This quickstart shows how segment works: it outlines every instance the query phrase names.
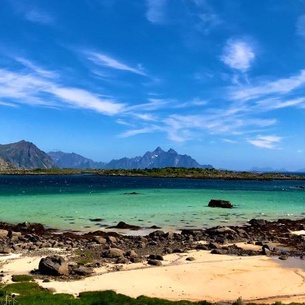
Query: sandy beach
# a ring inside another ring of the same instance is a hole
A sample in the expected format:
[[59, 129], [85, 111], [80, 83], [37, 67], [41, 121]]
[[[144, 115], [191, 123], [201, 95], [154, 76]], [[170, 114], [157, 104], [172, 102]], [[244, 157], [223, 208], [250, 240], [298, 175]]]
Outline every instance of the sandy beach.
[[[187, 253], [165, 255], [163, 265], [156, 267], [141, 263], [124, 265], [121, 271], [111, 271], [112, 264], [95, 269], [95, 275], [78, 280], [60, 281], [52, 280], [48, 283], [44, 283], [40, 280], [36, 280], [41, 286], [53, 290], [57, 293], [68, 293], [76, 295], [83, 291], [112, 290], [133, 297], [143, 295], [174, 300], [189, 300], [194, 301], [205, 300], [214, 302], [227, 301], [231, 302], [240, 297], [246, 301], [270, 303], [277, 301], [286, 302], [303, 302], [305, 298], [305, 261], [299, 259], [289, 258], [285, 263], [278, 259], [265, 256], [242, 257], [225, 255], [214, 255], [207, 251], [191, 251]], [[4, 274], [3, 283], [11, 282], [11, 274], [25, 274], [37, 268], [41, 257], [15, 257], [8, 259], [1, 257], [1, 263]], [[193, 257], [194, 261], [186, 261], [187, 257]]]

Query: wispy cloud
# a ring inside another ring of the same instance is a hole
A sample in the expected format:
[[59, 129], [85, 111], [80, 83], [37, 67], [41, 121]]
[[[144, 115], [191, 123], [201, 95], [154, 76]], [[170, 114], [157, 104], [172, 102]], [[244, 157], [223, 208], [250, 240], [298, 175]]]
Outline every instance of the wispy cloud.
[[167, 0], [146, 0], [147, 9], [146, 13], [146, 17], [151, 23], [158, 24], [162, 24], [166, 22], [166, 10]]
[[255, 58], [255, 54], [253, 49], [251, 45], [245, 41], [241, 40], [229, 39], [231, 40], [228, 40], [224, 48], [222, 56], [220, 58], [226, 65], [233, 69], [237, 70], [241, 72], [245, 72], [250, 69], [251, 65]]
[[273, 135], [263, 136], [259, 135], [255, 138], [257, 139], [252, 139], [248, 140], [249, 143], [255, 146], [263, 148], [272, 149], [278, 148], [279, 141], [280, 143], [282, 139], [282, 138], [278, 136]]
[[303, 108], [305, 105], [305, 98], [303, 97], [299, 97], [301, 98], [289, 99], [285, 100], [287, 99], [282, 100], [277, 98], [272, 98], [264, 100], [261, 100], [257, 102], [257, 106], [261, 107], [266, 110], [278, 109], [290, 107], [299, 107]]
[[253, 86], [246, 86], [237, 89], [233, 89], [231, 93], [231, 98], [234, 99], [247, 100], [260, 98], [264, 96], [268, 96], [276, 94], [286, 94], [300, 87], [305, 85], [305, 69], [299, 72], [299, 73], [288, 78], [285, 78], [274, 81], [264, 82], [262, 84]]
[[209, 34], [213, 29], [221, 25], [223, 22], [219, 15], [215, 13], [214, 9], [210, 6], [206, 0], [192, 0], [190, 1], [185, 1], [185, 5], [186, 4], [194, 3], [196, 7], [196, 10], [192, 10], [192, 14], [195, 18], [194, 23], [195, 30], [199, 31], [205, 34]]
[[15, 60], [20, 63], [24, 66], [28, 68], [32, 71], [43, 77], [52, 78], [56, 78], [58, 77], [56, 73], [42, 68], [30, 61], [24, 58], [20, 57], [16, 57]]
[[[86, 109], [91, 110], [107, 115], [116, 115], [124, 110], [125, 105], [121, 104], [110, 98], [104, 98], [99, 94], [91, 92], [86, 90], [73, 87], [68, 87], [60, 83], [58, 79], [52, 79], [48, 77], [54, 73], [43, 69], [36, 65], [34, 71], [25, 73], [24, 71], [9, 71], [4, 69], [0, 70], [0, 96], [4, 99], [6, 99], [6, 103], [18, 105], [19, 104], [25, 104], [33, 106], [65, 108], [65, 107]], [[32, 63], [27, 60], [23, 60], [24, 63]], [[38, 71], [41, 73], [36, 73]]]
[[160, 130], [160, 127], [156, 125], [151, 125], [151, 126], [138, 129], [134, 129], [128, 130], [127, 131], [120, 134], [120, 137], [124, 138], [133, 136], [141, 134], [153, 133], [154, 132]]
[[137, 67], [132, 67], [121, 62], [107, 55], [101, 53], [95, 52], [87, 52], [88, 59], [97, 65], [107, 67], [113, 69], [124, 71], [126, 71], [145, 76], [148, 76], [140, 65]]
[[305, 15], [302, 15], [298, 17], [296, 24], [296, 33], [301, 36], [305, 38]]
[[55, 20], [53, 16], [49, 13], [33, 5], [29, 5], [27, 2], [15, 0], [10, 0], [12, 1], [8, 1], [8, 2], [12, 7], [16, 14], [20, 16], [26, 20], [30, 22], [42, 25], [53, 25], [55, 24]]
[[237, 142], [237, 141], [225, 138], [221, 140], [225, 141], [224, 142], [232, 144], [236, 144]]
[[130, 112], [141, 111], [139, 112], [148, 111], [155, 111], [164, 108], [168, 107], [173, 101], [172, 99], [163, 99], [153, 98], [149, 98], [148, 100], [149, 102], [147, 103], [139, 104], [131, 106], [130, 105], [127, 109], [126, 107], [126, 111]]
[[0, 101], [0, 106], [3, 106], [17, 108], [18, 106], [16, 104], [4, 102]]
[[54, 18], [49, 15], [48, 13], [35, 9], [31, 9], [27, 11], [24, 11], [24, 15], [25, 19], [31, 22], [40, 24], [45, 25], [52, 25], [54, 22]]

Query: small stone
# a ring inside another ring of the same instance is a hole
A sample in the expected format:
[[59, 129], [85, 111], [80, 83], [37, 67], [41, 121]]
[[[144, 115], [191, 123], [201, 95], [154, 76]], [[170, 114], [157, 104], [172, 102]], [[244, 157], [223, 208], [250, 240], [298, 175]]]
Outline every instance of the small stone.
[[193, 257], [188, 257], [187, 256], [186, 261], [194, 261], [196, 259]]

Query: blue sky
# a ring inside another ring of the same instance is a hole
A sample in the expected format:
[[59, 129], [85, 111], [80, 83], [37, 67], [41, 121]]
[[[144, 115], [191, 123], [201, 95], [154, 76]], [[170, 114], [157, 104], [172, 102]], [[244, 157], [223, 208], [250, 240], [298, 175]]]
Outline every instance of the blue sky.
[[209, 163], [218, 168], [246, 170], [254, 166], [297, 170], [305, 167], [305, 1], [300, 0], [58, 0], [0, 0], [0, 144], [6, 144], [24, 139], [34, 143], [44, 151], [58, 150], [78, 153], [97, 161], [107, 161], [125, 156], [133, 157], [160, 146], [166, 150], [173, 147], [178, 153], [191, 155], [201, 164]]

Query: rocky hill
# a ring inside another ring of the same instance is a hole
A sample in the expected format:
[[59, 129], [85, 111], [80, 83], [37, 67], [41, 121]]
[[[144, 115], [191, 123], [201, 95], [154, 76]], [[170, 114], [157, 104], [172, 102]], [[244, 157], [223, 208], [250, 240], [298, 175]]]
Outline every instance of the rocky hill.
[[11, 164], [7, 162], [2, 158], [0, 156], [0, 170], [9, 170], [16, 169], [16, 167]]
[[0, 156], [5, 162], [10, 164], [18, 168], [29, 169], [41, 168], [42, 169], [54, 168], [56, 166], [52, 160], [46, 153], [42, 151], [36, 146], [33, 143], [22, 140], [24, 141], [8, 144], [0, 145]]

